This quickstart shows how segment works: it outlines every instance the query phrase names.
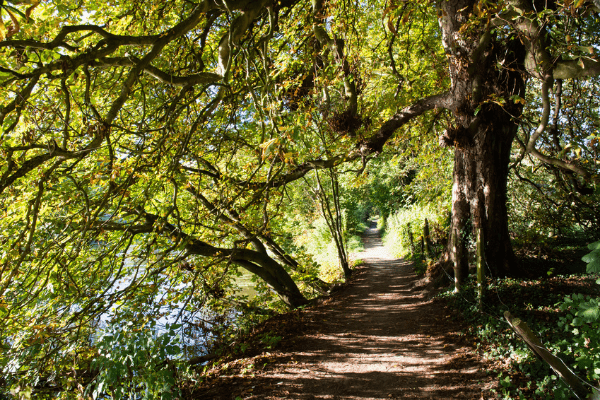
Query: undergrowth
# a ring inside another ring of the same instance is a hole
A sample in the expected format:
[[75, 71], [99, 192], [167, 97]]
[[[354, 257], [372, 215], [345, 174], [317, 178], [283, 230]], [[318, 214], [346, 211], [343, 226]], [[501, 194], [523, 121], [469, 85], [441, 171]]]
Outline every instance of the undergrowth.
[[[389, 252], [395, 257], [413, 261], [414, 269], [418, 275], [424, 274], [429, 264], [438, 257], [446, 240], [448, 223], [446, 214], [433, 207], [416, 204], [408, 208], [401, 209], [385, 218], [378, 218], [378, 228], [384, 231], [382, 240]], [[424, 226], [427, 219], [429, 230], [429, 248], [425, 248], [426, 238]]]
[[477, 347], [494, 366], [488, 373], [495, 374], [499, 381], [499, 395], [504, 399], [571, 399], [573, 395], [569, 389], [551, 370], [546, 363], [537, 359], [522, 340], [513, 332], [503, 316], [505, 310], [527, 323], [551, 352], [559, 357], [582, 379], [596, 386], [600, 386], [600, 285], [595, 283], [596, 278], [588, 275], [565, 275], [539, 280], [520, 280], [516, 279], [488, 280], [482, 311], [478, 309], [476, 283], [469, 281], [461, 293], [447, 292], [440, 295], [448, 300], [451, 306], [460, 311], [470, 327], [466, 333], [477, 337]]

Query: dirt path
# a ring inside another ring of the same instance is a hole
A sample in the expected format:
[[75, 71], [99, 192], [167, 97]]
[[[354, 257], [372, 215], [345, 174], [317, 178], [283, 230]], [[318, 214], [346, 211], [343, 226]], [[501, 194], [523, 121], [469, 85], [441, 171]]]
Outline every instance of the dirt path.
[[[493, 398], [489, 390], [492, 378], [486, 376], [472, 350], [456, 333], [461, 328], [454, 323], [440, 304], [427, 299], [422, 291], [415, 289], [416, 278], [409, 263], [393, 259], [383, 247], [376, 229], [371, 228], [365, 234], [365, 252], [360, 255], [365, 263], [348, 286], [330, 302], [310, 311], [303, 317], [302, 330], [298, 335], [285, 341], [282, 350], [270, 354], [268, 367], [251, 378], [239, 376], [231, 381], [229, 398], [256, 399], [483, 399]], [[207, 398], [226, 398], [208, 394]]]

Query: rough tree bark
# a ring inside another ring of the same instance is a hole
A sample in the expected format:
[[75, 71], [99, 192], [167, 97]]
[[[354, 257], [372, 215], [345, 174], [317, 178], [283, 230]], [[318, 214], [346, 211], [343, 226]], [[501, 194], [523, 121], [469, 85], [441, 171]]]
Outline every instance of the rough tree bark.
[[508, 169], [511, 145], [518, 127], [516, 120], [522, 113], [522, 104], [509, 99], [524, 96], [525, 84], [523, 64], [526, 52], [519, 41], [497, 40], [491, 36], [491, 24], [467, 26], [469, 14], [473, 13], [475, 2], [467, 0], [451, 0], [440, 3], [440, 25], [443, 35], [443, 44], [449, 58], [449, 66], [454, 102], [452, 109], [455, 119], [455, 125], [448, 128], [440, 138], [440, 144], [455, 147], [453, 181], [452, 214], [450, 238], [444, 260], [453, 267], [455, 275], [455, 286], [459, 288], [468, 271], [468, 258], [467, 243], [480, 226], [486, 239], [485, 256], [492, 274], [501, 275], [513, 272], [516, 266], [516, 259], [510, 241], [506, 206]]

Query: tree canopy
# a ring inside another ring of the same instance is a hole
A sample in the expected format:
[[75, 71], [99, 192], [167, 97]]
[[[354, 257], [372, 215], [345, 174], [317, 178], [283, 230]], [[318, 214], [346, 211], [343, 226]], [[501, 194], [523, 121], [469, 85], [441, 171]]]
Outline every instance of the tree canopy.
[[[358, 187], [366, 181], [367, 164], [383, 153], [394, 152], [397, 160], [448, 160], [454, 154], [452, 213], [445, 261], [451, 264], [459, 286], [468, 257], [466, 230], [483, 228], [490, 269], [501, 275], [517, 268], [510, 241], [507, 202], [509, 170], [541, 196], [572, 210], [576, 218], [598, 224], [594, 196], [598, 191], [599, 4], [583, 0], [559, 2], [449, 0], [437, 2], [253, 0], [211, 1], [131, 1], [5, 0], [0, 3], [0, 127], [0, 312], [3, 379], [7, 386], [55, 391], [90, 383], [92, 376], [56, 378], [75, 361], [88, 365], [97, 350], [93, 334], [99, 325], [127, 320], [143, 326], [168, 314], [168, 304], [182, 304], [190, 310], [230, 295], [225, 289], [241, 267], [256, 276], [292, 308], [305, 305], [310, 291], [323, 291], [325, 283], [311, 273], [311, 263], [292, 243], [292, 215], [311, 215], [302, 202], [302, 180], [317, 170], [330, 175], [335, 189], [337, 172], [352, 173], [345, 188]], [[447, 194], [448, 185], [423, 185], [421, 193]], [[561, 194], [546, 188], [539, 178], [556, 180]], [[345, 204], [359, 203], [358, 195], [350, 190]], [[330, 202], [340, 219], [340, 202]]]

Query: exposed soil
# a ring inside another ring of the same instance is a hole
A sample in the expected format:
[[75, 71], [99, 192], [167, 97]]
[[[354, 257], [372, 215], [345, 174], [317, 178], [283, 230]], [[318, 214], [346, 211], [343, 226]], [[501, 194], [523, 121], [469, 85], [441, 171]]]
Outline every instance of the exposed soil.
[[274, 334], [285, 336], [275, 348], [237, 362], [232, 362], [228, 370], [221, 366], [190, 394], [192, 398], [211, 399], [474, 399], [488, 399], [495, 398], [490, 389], [495, 385], [493, 377], [486, 375], [482, 364], [471, 343], [458, 333], [462, 328], [440, 301], [432, 301], [422, 289], [410, 263], [392, 258], [383, 247], [377, 229], [371, 228], [364, 234], [365, 252], [359, 256], [366, 263], [357, 269], [350, 283], [331, 298], [317, 306], [275, 320]]

